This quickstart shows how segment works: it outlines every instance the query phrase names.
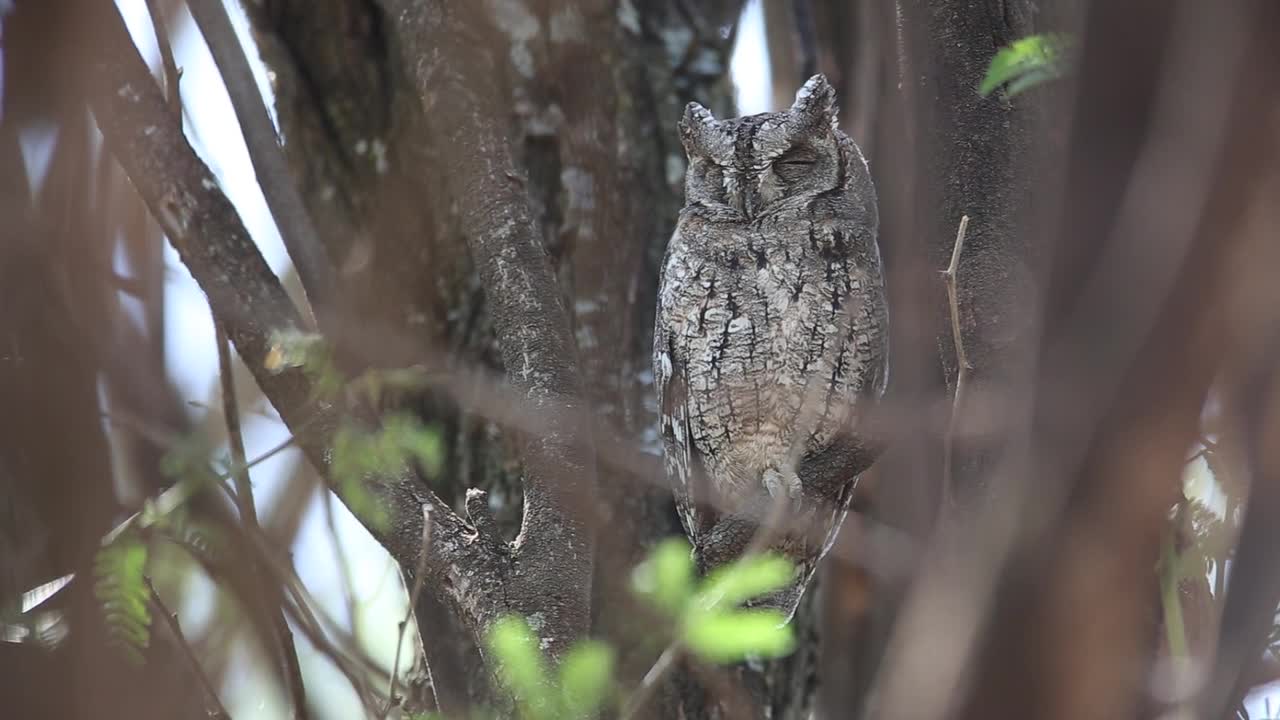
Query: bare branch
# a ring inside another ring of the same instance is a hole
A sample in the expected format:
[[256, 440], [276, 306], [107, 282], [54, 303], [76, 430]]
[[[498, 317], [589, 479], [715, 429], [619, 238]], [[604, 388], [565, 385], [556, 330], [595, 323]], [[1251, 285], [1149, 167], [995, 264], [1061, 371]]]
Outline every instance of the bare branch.
[[[256, 531], [259, 526], [239, 417], [240, 413], [235, 391], [234, 379], [229, 346], [224, 328], [215, 316], [214, 320], [224, 419], [227, 431], [233, 466], [233, 480], [236, 488], [234, 499], [243, 523]], [[265, 586], [268, 595], [271, 618], [283, 663], [283, 673], [293, 706], [295, 718], [308, 718], [306, 694], [295, 642], [279, 603], [279, 594], [275, 587]]]
[[957, 369], [950, 420], [944, 442], [943, 493], [948, 502], [953, 495], [952, 470], [954, 442], [966, 388], [970, 366], [965, 352], [958, 297], [957, 277], [959, 264], [970, 216], [963, 215], [959, 224], [949, 266], [943, 273], [948, 300], [956, 358]]
[[645, 707], [654, 694], [664, 683], [667, 677], [679, 666], [685, 650], [682, 642], [675, 640], [667, 646], [643, 678], [640, 685], [632, 695], [628, 705], [622, 715], [622, 720], [634, 720]]
[[[196, 155], [131, 41], [116, 7], [109, 3], [92, 5], [94, 38], [85, 44], [93, 53], [88, 70], [89, 102], [107, 143], [210, 302], [241, 357], [313, 465], [324, 477], [331, 477], [330, 443], [339, 421], [339, 409], [327, 403], [312, 403], [313, 385], [298, 368], [271, 372], [264, 364], [274, 332], [299, 328], [304, 324], [276, 276], [272, 272], [207, 166]], [[446, 542], [466, 532], [467, 524], [445, 505], [406, 467], [396, 476], [367, 478], [363, 488], [374, 495], [388, 512], [389, 524], [367, 528], [402, 566], [412, 566], [420, 556], [421, 505], [431, 504], [436, 529], [428, 562], [433, 573], [482, 572], [494, 569], [489, 546]]]
[[161, 58], [161, 63], [163, 71], [166, 96], [174, 113], [180, 116], [182, 112], [182, 106], [179, 88], [181, 72], [176, 65], [160, 0], [146, 0], [146, 5]]
[[[412, 617], [422, 589], [426, 573], [425, 563], [430, 542], [431, 526], [430, 507], [423, 506], [422, 555], [414, 572], [412, 588], [409, 595], [409, 600], [404, 618], [399, 622], [397, 639], [393, 662], [391, 668], [387, 702], [382, 715], [385, 719], [396, 702], [396, 691], [402, 647], [407, 626]], [[436, 705], [439, 710], [437, 697]]]
[[235, 32], [222, 0], [188, 0], [188, 6], [208, 46], [225, 84], [241, 128], [260, 187], [315, 313], [321, 312], [323, 304], [334, 300], [335, 272], [295, 184], [246, 55]]
[[169, 610], [163, 602], [150, 577], [143, 577], [150, 594], [150, 601], [154, 611], [162, 617], [174, 638], [175, 643], [204, 693], [207, 716], [216, 720], [231, 720], [231, 716], [222, 703], [216, 689], [205, 672], [198, 658], [186, 639], [179, 625], [176, 614]]

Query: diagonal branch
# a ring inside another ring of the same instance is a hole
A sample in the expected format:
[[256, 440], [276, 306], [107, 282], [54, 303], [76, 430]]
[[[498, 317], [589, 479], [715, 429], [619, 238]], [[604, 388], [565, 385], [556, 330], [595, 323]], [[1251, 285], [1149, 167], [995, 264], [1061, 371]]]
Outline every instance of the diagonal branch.
[[[194, 152], [135, 47], [114, 4], [102, 2], [85, 11], [97, 15], [85, 26], [94, 28], [95, 36], [81, 45], [91, 52], [87, 75], [88, 100], [106, 142], [203, 291], [234, 346], [308, 458], [322, 476], [331, 479], [331, 440], [339, 421], [339, 409], [327, 403], [312, 403], [313, 385], [298, 368], [272, 373], [264, 365], [273, 332], [302, 327], [302, 320], [212, 174]], [[403, 567], [414, 567], [421, 553], [422, 505], [430, 505], [435, 530], [427, 561], [429, 569], [454, 577], [465, 571], [473, 576], [494, 566], [487, 545], [454, 541], [471, 530], [407, 468], [395, 476], [367, 478], [364, 490], [377, 498], [391, 519], [386, 525], [367, 528]]]
[[312, 307], [313, 314], [321, 312], [320, 304], [334, 300], [334, 270], [290, 172], [274, 128], [243, 48], [235, 32], [222, 0], [188, 0], [188, 6], [208, 46], [226, 87], [240, 125], [258, 182]]
[[231, 720], [231, 716], [221, 701], [216, 688], [204, 670], [195, 652], [188, 642], [179, 624], [176, 614], [165, 605], [149, 576], [144, 576], [144, 581], [149, 592], [150, 602], [155, 612], [161, 616], [173, 636], [174, 642], [201, 688], [205, 701], [207, 716], [213, 720]]

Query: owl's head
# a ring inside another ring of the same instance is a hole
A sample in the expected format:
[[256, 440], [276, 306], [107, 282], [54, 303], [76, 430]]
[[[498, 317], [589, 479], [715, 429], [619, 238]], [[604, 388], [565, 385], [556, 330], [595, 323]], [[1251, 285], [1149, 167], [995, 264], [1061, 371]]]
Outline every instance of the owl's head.
[[700, 206], [716, 211], [717, 215], [751, 220], [786, 207], [799, 207], [817, 195], [840, 188], [846, 180], [847, 153], [842, 146], [851, 142], [838, 130], [835, 92], [823, 75], [815, 75], [800, 88], [790, 109], [719, 121], [708, 109], [695, 102], [688, 105], [678, 127], [689, 162], [686, 174], [686, 206]]

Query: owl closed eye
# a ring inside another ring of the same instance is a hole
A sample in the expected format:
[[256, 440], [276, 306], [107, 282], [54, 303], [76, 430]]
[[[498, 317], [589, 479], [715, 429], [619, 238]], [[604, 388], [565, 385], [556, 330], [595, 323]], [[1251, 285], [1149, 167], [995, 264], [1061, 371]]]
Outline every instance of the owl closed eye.
[[773, 163], [773, 172], [785, 183], [793, 183], [811, 174], [813, 169], [817, 164], [817, 158], [815, 154], [806, 148], [801, 147], [790, 150], [779, 158]]
[[689, 105], [680, 124], [681, 137], [689, 162], [686, 178], [686, 204], [704, 206], [721, 212], [724, 217], [750, 220], [766, 216], [782, 208], [781, 200], [796, 206], [819, 194], [835, 190], [841, 182], [841, 166], [845, 161], [835, 119], [834, 91], [825, 82], [813, 84], [808, 94], [798, 96], [796, 103], [786, 111], [718, 121], [707, 109], [695, 103]]

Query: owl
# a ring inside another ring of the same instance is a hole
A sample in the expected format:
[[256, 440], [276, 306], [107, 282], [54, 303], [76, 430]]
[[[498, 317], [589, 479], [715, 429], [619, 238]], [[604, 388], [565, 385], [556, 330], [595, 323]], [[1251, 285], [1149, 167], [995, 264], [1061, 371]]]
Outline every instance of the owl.
[[[787, 111], [720, 120], [696, 102], [688, 105], [678, 127], [688, 160], [685, 203], [663, 261], [657, 305], [653, 360], [665, 462], [682, 520], [701, 570], [706, 572], [740, 556], [770, 516], [770, 549], [794, 561], [797, 571], [791, 585], [758, 602], [791, 617], [822, 556], [827, 552], [845, 515], [858, 477], [878, 455], [864, 419], [883, 394], [887, 379], [888, 316], [877, 240], [878, 208], [867, 164], [855, 143], [838, 129], [834, 90], [820, 74], [806, 82]], [[769, 512], [784, 508], [782, 524]]]

